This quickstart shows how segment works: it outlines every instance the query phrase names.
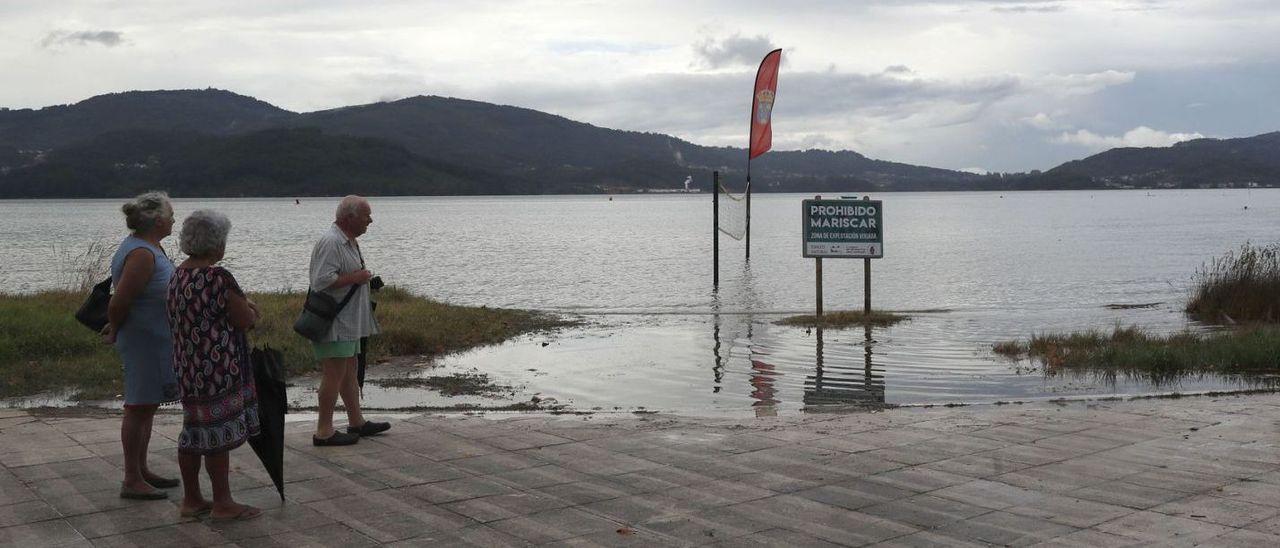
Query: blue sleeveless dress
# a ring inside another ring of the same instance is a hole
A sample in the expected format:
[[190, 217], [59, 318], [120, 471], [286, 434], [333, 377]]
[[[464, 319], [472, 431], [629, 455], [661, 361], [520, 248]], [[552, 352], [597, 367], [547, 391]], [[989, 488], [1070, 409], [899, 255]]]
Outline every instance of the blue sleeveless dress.
[[126, 257], [137, 248], [146, 248], [154, 255], [154, 268], [152, 276], [142, 292], [133, 302], [125, 323], [118, 327], [115, 346], [124, 364], [125, 405], [147, 405], [169, 403], [179, 400], [179, 390], [172, 359], [172, 341], [166, 304], [168, 285], [176, 267], [161, 249], [137, 237], [128, 235], [120, 245], [111, 262], [113, 285], [121, 278]]

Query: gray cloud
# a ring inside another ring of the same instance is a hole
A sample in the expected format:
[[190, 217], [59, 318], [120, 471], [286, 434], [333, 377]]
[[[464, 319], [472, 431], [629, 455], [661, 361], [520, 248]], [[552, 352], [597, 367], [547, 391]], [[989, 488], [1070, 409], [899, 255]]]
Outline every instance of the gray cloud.
[[765, 54], [777, 48], [767, 36], [761, 35], [753, 37], [743, 37], [739, 34], [735, 34], [717, 41], [714, 37], [708, 37], [693, 46], [694, 51], [699, 61], [709, 68], [715, 69], [736, 66], [757, 66]]
[[1065, 10], [1064, 6], [1056, 4], [1038, 5], [1027, 5], [1002, 6], [993, 6], [992, 11], [1003, 13], [1046, 13], [1059, 12]]
[[111, 47], [117, 46], [123, 43], [123, 32], [106, 30], [98, 31], [76, 31], [56, 30], [47, 34], [40, 42], [41, 47], [50, 48], [61, 46], [85, 46], [95, 44]]

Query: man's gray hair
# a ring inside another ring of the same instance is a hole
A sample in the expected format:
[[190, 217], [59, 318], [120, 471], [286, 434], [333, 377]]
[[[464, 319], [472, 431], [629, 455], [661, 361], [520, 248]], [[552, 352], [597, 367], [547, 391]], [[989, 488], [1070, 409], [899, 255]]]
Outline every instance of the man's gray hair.
[[126, 218], [126, 225], [133, 233], [143, 233], [152, 229], [160, 219], [172, 215], [173, 211], [169, 196], [163, 191], [150, 191], [136, 197], [123, 205], [121, 209]]
[[337, 207], [335, 214], [335, 219], [341, 220], [342, 219], [357, 216], [362, 205], [367, 206], [368, 204], [366, 199], [357, 195], [348, 195], [342, 199]]
[[220, 212], [202, 209], [193, 212], [184, 220], [179, 239], [180, 250], [191, 257], [203, 258], [215, 255], [225, 250], [227, 238], [231, 225], [229, 218]]

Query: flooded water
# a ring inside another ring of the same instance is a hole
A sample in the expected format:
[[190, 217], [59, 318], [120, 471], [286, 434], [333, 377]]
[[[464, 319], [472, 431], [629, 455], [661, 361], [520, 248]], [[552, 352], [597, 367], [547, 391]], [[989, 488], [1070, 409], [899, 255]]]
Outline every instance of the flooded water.
[[[801, 258], [799, 203], [810, 195], [754, 195], [751, 261], [743, 261], [743, 243], [721, 236], [721, 286], [712, 290], [710, 195], [399, 198], [373, 199], [374, 224], [361, 242], [371, 268], [389, 282], [438, 299], [463, 304], [540, 309], [583, 316], [585, 327], [527, 337], [443, 358], [434, 371], [480, 371], [516, 389], [514, 400], [548, 396], [579, 409], [648, 409], [694, 413], [776, 413], [833, 403], [884, 402], [894, 404], [999, 401], [1069, 396], [1233, 389], [1253, 386], [1239, 379], [1197, 378], [1157, 387], [1137, 380], [1051, 377], [990, 355], [990, 344], [1035, 333], [1135, 324], [1161, 333], [1198, 327], [1181, 314], [1194, 272], [1205, 262], [1244, 243], [1273, 243], [1280, 228], [1280, 190], [1245, 190], [980, 193], [889, 193], [872, 196], [884, 201], [885, 258], [873, 261], [872, 301], [875, 309], [944, 311], [910, 313], [912, 320], [889, 328], [815, 331], [772, 324], [789, 313], [811, 313], [815, 305], [813, 260]], [[97, 241], [113, 247], [123, 228], [116, 201], [0, 201], [0, 286], [10, 291], [34, 291], [64, 284], [72, 258]], [[311, 242], [328, 226], [336, 200], [177, 200], [177, 215], [208, 206], [226, 212], [233, 222], [228, 264], [249, 290], [303, 289]], [[863, 260], [827, 260], [824, 265], [825, 309], [862, 309]], [[370, 388], [368, 404], [390, 408], [453, 402], [419, 390]], [[1148, 304], [1145, 308], [1109, 309], [1110, 304]]]

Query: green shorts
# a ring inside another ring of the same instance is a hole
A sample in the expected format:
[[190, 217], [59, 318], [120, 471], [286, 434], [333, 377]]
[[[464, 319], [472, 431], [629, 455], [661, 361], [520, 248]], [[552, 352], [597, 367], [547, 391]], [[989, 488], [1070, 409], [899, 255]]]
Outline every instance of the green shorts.
[[353, 341], [345, 341], [313, 342], [313, 348], [317, 359], [340, 358], [347, 358], [356, 356], [360, 350], [360, 340]]

